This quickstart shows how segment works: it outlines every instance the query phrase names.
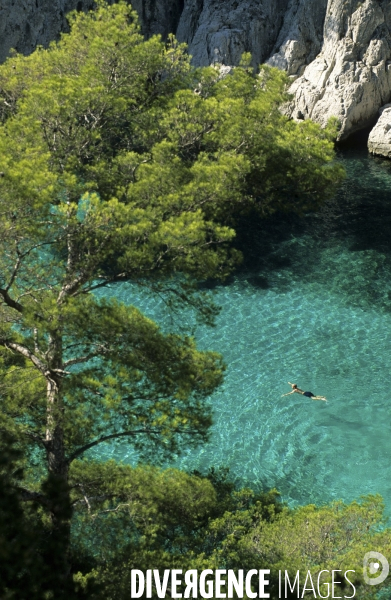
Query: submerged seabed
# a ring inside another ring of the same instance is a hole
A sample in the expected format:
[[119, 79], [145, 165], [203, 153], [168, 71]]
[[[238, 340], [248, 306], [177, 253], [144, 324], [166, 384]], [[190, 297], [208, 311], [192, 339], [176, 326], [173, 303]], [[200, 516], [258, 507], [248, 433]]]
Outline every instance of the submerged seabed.
[[[210, 443], [179, 458], [174, 465], [188, 470], [197, 469], [205, 471], [211, 466], [229, 467], [232, 476], [238, 483], [266, 487], [277, 487], [289, 504], [322, 503], [341, 498], [348, 502], [363, 494], [381, 493], [386, 501], [387, 513], [391, 513], [391, 369], [391, 164], [368, 156], [365, 150], [346, 149], [340, 156], [349, 174], [337, 196], [326, 204], [320, 212], [301, 219], [289, 217], [271, 219], [264, 231], [250, 231], [247, 243], [252, 246], [247, 270], [236, 276], [230, 284], [215, 288], [215, 301], [223, 307], [215, 329], [199, 328], [197, 335], [199, 347], [221, 351], [228, 366], [225, 384], [213, 397], [214, 425]], [[132, 288], [122, 286], [119, 296], [137, 305], [149, 315], [161, 320], [162, 308], [149, 298], [137, 303]], [[281, 398], [289, 389], [288, 380], [313, 393], [327, 396], [328, 403], [311, 401], [297, 394]], [[106, 447], [101, 452], [132, 463], [136, 457], [127, 446]]]

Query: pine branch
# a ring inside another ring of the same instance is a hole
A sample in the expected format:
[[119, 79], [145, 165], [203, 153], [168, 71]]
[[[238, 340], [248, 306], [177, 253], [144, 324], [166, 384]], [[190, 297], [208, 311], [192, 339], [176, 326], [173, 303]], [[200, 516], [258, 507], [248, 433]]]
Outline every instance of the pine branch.
[[13, 342], [9, 342], [0, 338], [0, 346], [7, 348], [12, 351], [15, 351], [22, 355], [30, 360], [39, 371], [46, 377], [50, 374], [45, 364], [32, 352], [25, 346], [21, 344]]
[[159, 434], [160, 432], [156, 430], [144, 429], [129, 431], [111, 434], [97, 439], [83, 446], [74, 452], [67, 460], [68, 464], [90, 449], [94, 447], [103, 442], [115, 439], [122, 437], [128, 437], [142, 433], [152, 434]]
[[14, 309], [20, 313], [24, 312], [23, 311], [23, 306], [18, 302], [13, 299], [9, 294], [7, 288], [6, 289], [0, 288], [0, 295], [3, 299], [4, 303], [9, 307]]
[[41, 493], [37, 492], [33, 492], [27, 488], [17, 487], [22, 501], [32, 502], [36, 502], [45, 508], [49, 508], [50, 504], [47, 498]]

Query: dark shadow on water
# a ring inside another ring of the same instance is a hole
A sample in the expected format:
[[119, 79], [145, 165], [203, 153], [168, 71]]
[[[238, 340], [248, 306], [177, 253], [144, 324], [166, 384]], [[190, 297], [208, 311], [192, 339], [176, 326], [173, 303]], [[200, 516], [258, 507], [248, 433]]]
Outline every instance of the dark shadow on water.
[[[274, 289], [277, 293], [289, 291], [293, 286], [312, 284], [324, 286], [328, 292], [339, 294], [346, 305], [356, 306], [365, 309], [373, 307], [391, 313], [391, 161], [370, 156], [366, 147], [368, 130], [356, 133], [337, 148], [337, 156], [346, 169], [347, 177], [333, 198], [327, 200], [319, 210], [303, 217], [295, 214], [276, 213], [266, 219], [254, 212], [238, 221], [235, 245], [243, 254], [243, 261], [233, 277], [225, 281], [223, 285], [230, 285], [236, 280], [260, 290]], [[209, 281], [201, 285], [205, 289], [213, 289], [223, 284]]]
[[[391, 161], [372, 157], [368, 152], [366, 146], [368, 131], [358, 133], [338, 148], [338, 156], [347, 171], [347, 177], [334, 197], [326, 201], [319, 211], [302, 217], [277, 214], [267, 221], [253, 219], [249, 227], [238, 235], [245, 258], [243, 269], [253, 271], [247, 282], [253, 284], [254, 271], [268, 281], [268, 286], [284, 292], [292, 283], [318, 283], [343, 296], [345, 303], [363, 308], [376, 308], [391, 312]], [[274, 271], [280, 271], [278, 279], [274, 275]]]
[[303, 233], [302, 218], [296, 215], [289, 215], [282, 213], [275, 213], [266, 219], [262, 217], [255, 211], [239, 221], [236, 228], [237, 234], [235, 241], [235, 245], [243, 254], [243, 262], [241, 266], [241, 272], [254, 271], [265, 268], [273, 270], [289, 267], [291, 264], [289, 257], [282, 254], [276, 254], [276, 249], [293, 236], [299, 236]]
[[[268, 289], [270, 285], [268, 278], [270, 273], [293, 267], [291, 258], [284, 248], [284, 243], [293, 237], [299, 237], [305, 233], [303, 227], [302, 218], [296, 215], [290, 215], [279, 213], [274, 214], [267, 219], [261, 217], [256, 211], [240, 219], [236, 227], [236, 236], [234, 246], [242, 252], [243, 260], [235, 274], [252, 286], [262, 289]], [[235, 278], [230, 276], [223, 282], [215, 280], [208, 280], [199, 284], [200, 289], [215, 289], [221, 286], [231, 285]]]
[[203, 290], [214, 290], [218, 288], [219, 287], [224, 287], [232, 285], [234, 281], [234, 277], [235, 276], [231, 275], [222, 281], [214, 279], [209, 279], [198, 283], [198, 289]]
[[256, 276], [251, 276], [247, 278], [247, 282], [251, 285], [257, 288], [262, 289], [266, 289], [270, 288], [270, 285], [266, 277], [261, 275], [254, 275]]

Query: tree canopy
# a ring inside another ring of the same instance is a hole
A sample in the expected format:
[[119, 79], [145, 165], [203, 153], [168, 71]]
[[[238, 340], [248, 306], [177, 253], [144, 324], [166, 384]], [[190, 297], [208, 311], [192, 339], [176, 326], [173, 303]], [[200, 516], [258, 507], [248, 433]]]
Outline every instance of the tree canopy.
[[[25, 479], [19, 487], [24, 499], [37, 503], [50, 518], [54, 546], [62, 549], [64, 579], [69, 575], [68, 554], [72, 505], [69, 467], [89, 450], [109, 440], [131, 441], [145, 457], [163, 458], [184, 446], [206, 440], [211, 422], [210, 394], [221, 383], [224, 369], [222, 359], [216, 352], [200, 352], [191, 336], [164, 332], [137, 309], [97, 292], [125, 282], [160, 293], [172, 306], [190, 304], [202, 320], [211, 323], [215, 310], [196, 286], [196, 281], [225, 277], [241, 258], [233, 246], [236, 216], [255, 208], [265, 215], [276, 210], [305, 211], [315, 207], [343, 176], [333, 154], [334, 124], [323, 130], [311, 122], [297, 124], [281, 114], [279, 107], [286, 97], [286, 76], [266, 66], [254, 75], [247, 59], [227, 77], [222, 77], [218, 68], [192, 70], [185, 49], [171, 36], [166, 44], [159, 37], [143, 40], [135, 15], [124, 1], [109, 7], [100, 1], [95, 11], [70, 15], [71, 31], [46, 50], [39, 48], [29, 57], [14, 55], [0, 68], [0, 355], [2, 374], [0, 428], [12, 434], [25, 453]], [[80, 481], [73, 474], [72, 487], [81, 489], [87, 472], [79, 469]]]
[[[78, 501], [74, 538], [80, 558], [76, 579], [82, 590], [95, 585], [98, 592], [91, 592], [91, 599], [124, 600], [131, 594], [131, 569], [160, 569], [161, 577], [164, 569], [199, 570], [210, 569], [255, 570], [270, 569], [268, 592], [273, 600], [284, 596], [279, 594], [279, 571], [282, 571], [282, 591], [286, 571], [292, 586], [299, 570], [299, 583], [291, 593], [287, 585], [288, 598], [314, 598], [310, 580], [305, 587], [307, 572], [311, 573], [313, 589], [317, 597], [350, 597], [366, 600], [375, 599], [381, 587], [366, 585], [363, 576], [363, 557], [370, 547], [386, 556], [390, 555], [391, 543], [390, 529], [385, 528], [384, 505], [380, 496], [369, 496], [348, 504], [338, 501], [322, 506], [309, 505], [291, 509], [281, 503], [275, 489], [265, 493], [257, 493], [250, 489], [235, 489], [223, 471], [211, 471], [206, 478], [197, 473], [189, 475], [173, 469], [162, 471], [153, 467], [134, 468], [111, 463], [90, 465], [83, 494], [92, 498], [88, 507], [81, 490], [74, 490]], [[335, 590], [331, 592], [332, 570], [337, 570]], [[76, 476], [77, 470], [87, 468], [81, 463], [75, 463], [72, 469]], [[349, 570], [348, 577], [356, 591], [346, 583], [342, 575]], [[85, 563], [88, 556], [93, 564]], [[153, 599], [158, 597], [154, 590]]]

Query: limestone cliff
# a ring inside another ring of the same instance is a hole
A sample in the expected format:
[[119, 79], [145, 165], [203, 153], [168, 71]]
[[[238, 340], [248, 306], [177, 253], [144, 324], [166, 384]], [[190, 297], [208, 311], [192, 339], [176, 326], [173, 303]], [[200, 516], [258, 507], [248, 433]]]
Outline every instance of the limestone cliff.
[[285, 70], [292, 76], [301, 75], [308, 64], [313, 61], [321, 50], [323, 41], [323, 30], [327, 5], [327, 0], [307, 1], [309, 0], [291, 0], [284, 16], [284, 21], [271, 56], [267, 62], [272, 65]]
[[[216, 62], [226, 65], [236, 65], [243, 52], [252, 52], [254, 64], [266, 61], [287, 71], [293, 81], [291, 90], [295, 96], [289, 108], [295, 118], [311, 118], [323, 124], [333, 115], [341, 122], [341, 138], [375, 120], [380, 107], [391, 100], [391, 0], [133, 0], [132, 4], [140, 16], [144, 34], [161, 33], [164, 37], [171, 31], [188, 44], [195, 65], [205, 65]], [[73, 9], [85, 10], [92, 7], [94, 0], [0, 0], [0, 61], [4, 60], [12, 46], [24, 53], [30, 53], [38, 43], [46, 45], [67, 28], [66, 13]]]
[[307, 66], [302, 76], [295, 81], [291, 89], [295, 96], [291, 112], [298, 118], [311, 118], [323, 124], [332, 116], [336, 116], [341, 123], [340, 138], [344, 138], [350, 133], [367, 125], [376, 118], [379, 108], [389, 100], [391, 95], [391, 3], [387, 0], [366, 0], [362, 3], [358, 0], [329, 0], [325, 20], [322, 50], [312, 63]]

